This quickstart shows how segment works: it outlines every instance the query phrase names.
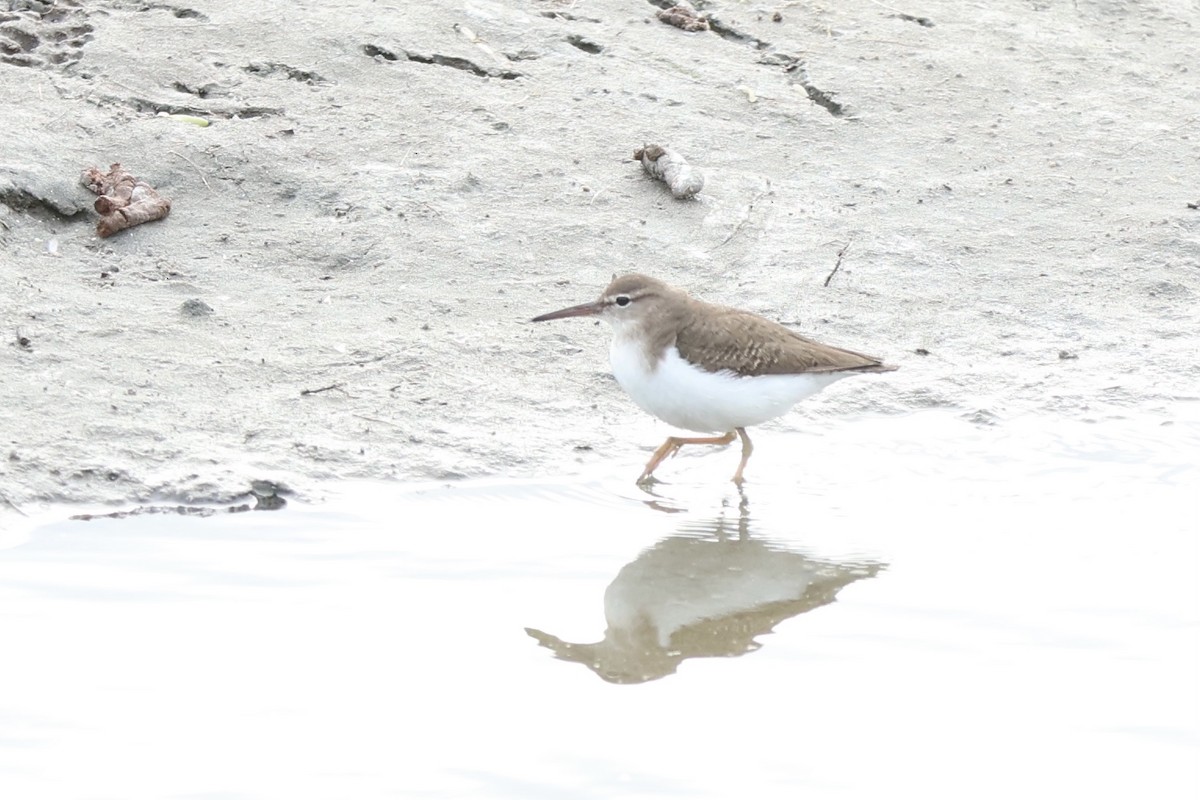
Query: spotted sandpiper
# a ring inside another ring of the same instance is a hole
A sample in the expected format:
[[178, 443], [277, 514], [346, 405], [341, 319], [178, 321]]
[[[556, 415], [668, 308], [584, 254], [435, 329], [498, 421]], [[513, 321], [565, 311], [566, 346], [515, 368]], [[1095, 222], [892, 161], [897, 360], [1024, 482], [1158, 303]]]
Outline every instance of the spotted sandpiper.
[[631, 273], [614, 279], [597, 300], [539, 316], [533, 322], [596, 315], [613, 326], [610, 360], [614, 376], [639, 407], [676, 428], [719, 435], [704, 437], [670, 437], [654, 452], [637, 482], [651, 482], [655, 468], [686, 444], [728, 445], [740, 436], [743, 455], [732, 480], [740, 486], [753, 446], [744, 428], [779, 417], [800, 400], [818, 392], [835, 381], [854, 374], [888, 372], [898, 368], [873, 357], [810, 340], [782, 325], [749, 312], [706, 303], [649, 276]]

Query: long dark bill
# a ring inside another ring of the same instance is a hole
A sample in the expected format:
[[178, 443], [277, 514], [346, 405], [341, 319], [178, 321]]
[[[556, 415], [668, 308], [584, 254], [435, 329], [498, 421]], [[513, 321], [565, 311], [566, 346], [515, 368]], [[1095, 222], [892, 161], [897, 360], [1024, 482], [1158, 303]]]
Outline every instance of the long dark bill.
[[588, 316], [599, 314], [604, 308], [604, 304], [598, 301], [582, 304], [549, 313], [533, 318], [532, 322], [541, 322], [571, 317]]

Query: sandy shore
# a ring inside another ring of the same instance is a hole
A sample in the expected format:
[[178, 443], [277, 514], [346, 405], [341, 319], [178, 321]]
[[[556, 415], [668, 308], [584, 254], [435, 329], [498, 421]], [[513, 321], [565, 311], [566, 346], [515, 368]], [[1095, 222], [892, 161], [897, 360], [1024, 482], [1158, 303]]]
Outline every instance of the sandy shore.
[[[656, 20], [657, 5], [639, 0], [371, 3], [151, 3], [11, 0], [0, 10], [0, 313], [1, 503], [11, 515], [56, 503], [236, 502], [258, 480], [313, 498], [330, 479], [562, 474], [605, 460], [637, 468], [666, 430], [637, 411], [607, 374], [607, 331], [581, 323], [531, 326], [530, 316], [594, 297], [614, 272], [649, 272], [711, 300], [751, 308], [817, 338], [879, 354], [903, 367], [893, 375], [842, 383], [769, 428], [818, 430], [824, 418], [948, 407], [987, 425], [1030, 414], [1097, 420], [1149, 413], [1169, 423], [1176, 403], [1198, 397], [1200, 226], [1200, 116], [1196, 47], [1200, 10], [1185, 0], [1014, 4], [709, 2], [715, 30], [690, 34]], [[173, 200], [170, 217], [101, 240], [80, 171], [119, 162]], [[707, 176], [695, 200], [677, 201], [630, 158], [646, 142], [672, 145]]]

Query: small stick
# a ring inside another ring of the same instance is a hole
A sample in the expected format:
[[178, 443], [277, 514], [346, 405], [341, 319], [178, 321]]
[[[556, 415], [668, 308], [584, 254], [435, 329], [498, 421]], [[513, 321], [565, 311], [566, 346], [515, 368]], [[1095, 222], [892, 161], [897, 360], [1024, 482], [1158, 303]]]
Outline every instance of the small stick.
[[933, 27], [932, 21], [927, 17], [911, 15], [891, 6], [885, 4], [876, 0], [868, 0], [873, 4], [892, 12], [898, 17], [905, 21], [915, 22], [925, 27]]
[[402, 426], [394, 422], [380, 418], [372, 417], [355, 413], [350, 416], [373, 422], [390, 426], [399, 429], [403, 429]]
[[198, 173], [207, 189], [211, 192], [212, 190], [205, 176], [198, 166], [190, 159], [183, 155], [173, 150], [170, 153], [180, 158], [190, 164]]
[[691, 167], [678, 153], [655, 144], [649, 144], [635, 151], [633, 159], [641, 161], [645, 172], [667, 184], [676, 199], [685, 199], [692, 197], [702, 189], [704, 184], [704, 177], [699, 171]]
[[329, 362], [322, 365], [322, 368], [327, 368], [347, 366], [363, 366], [367, 364], [379, 362], [396, 354], [389, 352], [367, 358], [348, 361]]
[[1174, 133], [1200, 119], [1200, 113], [1189, 117], [1183, 122], [1176, 126], [1166, 130], [1158, 132], [1134, 143], [1125, 150], [1118, 154], [1119, 158], [1127, 155], [1135, 149], [1145, 143], [1162, 136]]
[[768, 188], [760, 192], [753, 197], [747, 207], [746, 212], [734, 227], [728, 236], [721, 242], [713, 248], [711, 252], [723, 246], [733, 239], [747, 221], [757, 202], [772, 191], [770, 187], [770, 182], [768, 179]]
[[336, 383], [324, 387], [313, 389], [304, 389], [299, 393], [303, 396], [309, 395], [342, 388], [344, 384]]
[[0, 501], [3, 501], [3, 503], [22, 516], [29, 516], [24, 512], [4, 495], [3, 493], [0, 493]]
[[837, 254], [836, 262], [834, 267], [827, 277], [824, 282], [824, 287], [828, 287], [833, 277], [839, 270], [842, 263], [843, 257], [850, 247], [853, 242], [852, 238]]

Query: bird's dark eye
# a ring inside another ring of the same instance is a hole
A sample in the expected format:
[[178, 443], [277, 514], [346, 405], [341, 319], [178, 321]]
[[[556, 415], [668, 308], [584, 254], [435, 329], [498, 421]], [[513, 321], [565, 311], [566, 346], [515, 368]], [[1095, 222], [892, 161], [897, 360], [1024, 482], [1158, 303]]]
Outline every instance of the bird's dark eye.
[[625, 295], [619, 295], [614, 300], [615, 304], [620, 307], [626, 307], [632, 302], [630, 297]]

